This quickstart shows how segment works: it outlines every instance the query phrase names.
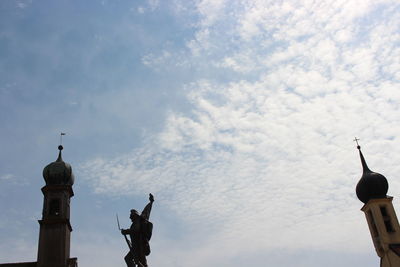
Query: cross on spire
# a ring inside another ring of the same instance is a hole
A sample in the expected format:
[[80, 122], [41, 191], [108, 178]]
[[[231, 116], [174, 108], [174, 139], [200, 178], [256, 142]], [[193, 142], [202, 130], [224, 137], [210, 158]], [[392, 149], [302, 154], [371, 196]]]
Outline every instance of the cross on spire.
[[353, 141], [356, 142], [357, 146], [357, 149], [360, 149], [360, 146], [358, 142], [360, 139], [356, 137], [355, 138]]

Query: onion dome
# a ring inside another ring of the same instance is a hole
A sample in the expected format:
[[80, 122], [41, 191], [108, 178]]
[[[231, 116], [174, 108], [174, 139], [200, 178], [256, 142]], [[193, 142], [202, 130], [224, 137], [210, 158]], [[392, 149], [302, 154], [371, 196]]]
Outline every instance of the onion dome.
[[59, 151], [59, 155], [56, 161], [51, 163], [44, 168], [43, 171], [43, 176], [46, 183], [46, 185], [70, 185], [72, 186], [74, 182], [74, 177], [71, 166], [70, 164], [64, 162], [62, 158], [61, 152], [63, 148], [61, 145], [58, 147]]
[[366, 204], [370, 199], [385, 198], [388, 190], [388, 183], [386, 178], [382, 174], [376, 173], [370, 170], [367, 165], [364, 157], [361, 151], [361, 148], [358, 144], [357, 148], [359, 151], [360, 156], [363, 169], [363, 174], [356, 187], [356, 193], [359, 200]]

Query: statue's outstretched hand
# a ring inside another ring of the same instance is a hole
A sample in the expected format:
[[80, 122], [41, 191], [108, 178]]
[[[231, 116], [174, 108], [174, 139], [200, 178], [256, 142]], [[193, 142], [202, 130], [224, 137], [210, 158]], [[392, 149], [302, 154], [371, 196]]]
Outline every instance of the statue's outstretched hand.
[[154, 197], [150, 192], [149, 196], [149, 200], [150, 202], [154, 202]]

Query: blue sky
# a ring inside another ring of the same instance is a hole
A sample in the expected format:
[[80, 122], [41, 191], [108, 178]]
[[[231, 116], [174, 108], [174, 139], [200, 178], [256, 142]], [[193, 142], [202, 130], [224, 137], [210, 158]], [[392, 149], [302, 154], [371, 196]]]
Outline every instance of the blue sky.
[[155, 226], [148, 263], [152, 266], [174, 267], [221, 266], [345, 266], [378, 266], [379, 260], [375, 253], [360, 202], [355, 195], [355, 186], [361, 175], [361, 168], [353, 137], [358, 135], [370, 168], [385, 175], [390, 182], [389, 194], [395, 196], [394, 207], [399, 207], [400, 184], [398, 180], [400, 153], [399, 137], [400, 77], [400, 6], [397, 1], [383, 0], [310, 1], [206, 0], [90, 1], [4, 0], [0, 2], [0, 145], [0, 262], [35, 261], [42, 202], [42, 169], [56, 158], [60, 132], [65, 132], [63, 158], [72, 165], [76, 178], [72, 203], [72, 256], [78, 256], [80, 266], [122, 266], [126, 248], [115, 222], [115, 212], [119, 214], [122, 224], [127, 228], [129, 209], [145, 207], [149, 191], [156, 197], [151, 218]]

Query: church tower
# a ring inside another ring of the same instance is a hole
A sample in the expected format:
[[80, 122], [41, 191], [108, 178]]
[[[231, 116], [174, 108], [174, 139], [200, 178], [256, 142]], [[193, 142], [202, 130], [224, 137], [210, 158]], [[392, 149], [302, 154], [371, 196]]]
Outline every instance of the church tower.
[[74, 181], [74, 177], [71, 166], [63, 161], [62, 156], [62, 151], [63, 147], [60, 144], [58, 157], [56, 161], [51, 163], [44, 168], [43, 175], [46, 185], [41, 189], [44, 196], [44, 200], [41, 220], [39, 220], [40, 228], [38, 250], [37, 267], [77, 267], [77, 263], [76, 258], [70, 259], [70, 237], [72, 229], [70, 222], [70, 199], [74, 194], [72, 187]]
[[392, 203], [393, 197], [386, 195], [388, 190], [388, 183], [386, 178], [382, 175], [371, 171], [368, 167], [361, 151], [361, 147], [357, 145], [363, 169], [363, 173], [361, 178], [356, 187], [356, 192], [358, 199], [365, 204], [361, 209], [365, 214], [375, 249], [381, 260], [380, 267], [396, 267], [400, 266], [400, 226]]

